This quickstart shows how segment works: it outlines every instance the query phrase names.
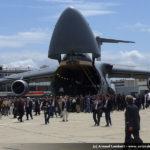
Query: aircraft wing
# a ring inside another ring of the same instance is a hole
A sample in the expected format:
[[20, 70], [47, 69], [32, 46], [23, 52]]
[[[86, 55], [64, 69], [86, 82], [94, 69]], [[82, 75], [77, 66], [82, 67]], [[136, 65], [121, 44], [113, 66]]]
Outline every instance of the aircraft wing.
[[29, 71], [27, 72], [15, 74], [8, 76], [4, 78], [0, 78], [0, 85], [5, 84], [7, 84], [13, 82], [13, 81], [21, 79], [27, 81], [31, 82], [38, 81], [45, 81], [49, 80], [50, 81], [58, 68], [58, 66], [56, 66], [51, 68], [49, 67], [33, 71]]
[[148, 79], [150, 76], [150, 71], [145, 70], [141, 70], [127, 69], [115, 68], [111, 67], [113, 68], [109, 71], [109, 77], [114, 78], [136, 78], [140, 79], [140, 78], [144, 79]]

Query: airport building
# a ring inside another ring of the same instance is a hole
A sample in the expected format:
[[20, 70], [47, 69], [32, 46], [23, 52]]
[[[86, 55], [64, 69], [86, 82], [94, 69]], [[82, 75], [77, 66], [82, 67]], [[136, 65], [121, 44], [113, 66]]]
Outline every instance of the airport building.
[[145, 79], [134, 79], [136, 80], [132, 79], [121, 79], [117, 80], [113, 80], [112, 82], [115, 86], [116, 92], [118, 94], [126, 94], [124, 95], [130, 94], [134, 95], [135, 94], [143, 94], [147, 93], [148, 89], [147, 84], [147, 80]]
[[148, 93], [146, 92], [150, 90], [148, 88], [147, 85], [147, 79], [136, 79], [137, 81], [137, 85], [139, 88], [139, 92], [142, 93]]

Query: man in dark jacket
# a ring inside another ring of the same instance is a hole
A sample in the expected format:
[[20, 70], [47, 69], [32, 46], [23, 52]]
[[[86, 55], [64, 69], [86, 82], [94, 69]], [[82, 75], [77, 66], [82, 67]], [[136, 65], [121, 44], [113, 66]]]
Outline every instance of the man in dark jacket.
[[23, 122], [22, 117], [23, 119], [24, 111], [24, 99], [20, 98], [17, 106], [19, 108], [17, 108], [19, 116], [18, 119], [20, 122]]
[[138, 108], [141, 109], [141, 107], [142, 101], [140, 96], [138, 95], [136, 95], [135, 106], [136, 104]]
[[32, 120], [33, 119], [32, 114], [32, 110], [33, 104], [30, 98], [31, 97], [27, 97], [26, 105], [25, 110], [26, 108], [26, 115], [27, 119], [25, 120], [29, 120], [29, 114]]
[[126, 101], [127, 105], [125, 113], [125, 143], [130, 143], [132, 138], [131, 137], [132, 134], [134, 137], [134, 142], [137, 143], [135, 142], [139, 143], [141, 141], [142, 141], [139, 136], [140, 124], [140, 118], [139, 111], [138, 107], [134, 104], [133, 103], [133, 97], [129, 95], [127, 96], [126, 97]]
[[56, 107], [58, 107], [58, 103], [56, 97], [52, 96], [51, 97], [51, 114], [53, 118], [54, 114], [56, 115], [57, 118]]
[[141, 95], [141, 100], [143, 108], [144, 110], [145, 108], [145, 99], [144, 95]]
[[106, 125], [106, 127], [109, 127], [109, 125], [112, 125], [110, 113], [112, 109], [113, 105], [112, 107], [113, 103], [112, 100], [111, 100], [109, 95], [107, 94], [105, 95], [104, 108], [103, 109], [105, 113]]
[[80, 102], [81, 100], [79, 96], [76, 98], [76, 110], [78, 114], [80, 111]]
[[13, 112], [14, 118], [17, 118], [18, 110], [18, 99], [15, 97], [13, 102], [14, 104]]
[[50, 111], [51, 103], [47, 96], [46, 97], [46, 98], [43, 103], [42, 106], [42, 108], [44, 111], [45, 124], [49, 123], [50, 115]]
[[35, 115], [39, 114], [40, 116], [40, 102], [38, 97], [35, 101]]

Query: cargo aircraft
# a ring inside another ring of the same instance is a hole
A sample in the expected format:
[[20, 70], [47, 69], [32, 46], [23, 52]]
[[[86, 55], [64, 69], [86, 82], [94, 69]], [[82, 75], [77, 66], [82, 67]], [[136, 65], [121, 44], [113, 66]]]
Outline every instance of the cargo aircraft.
[[135, 70], [131, 69], [118, 68], [113, 65], [108, 63], [104, 63], [100, 61], [101, 55], [101, 45], [104, 43], [135, 43], [131, 41], [118, 40], [103, 38], [94, 36], [92, 31], [89, 25], [79, 11], [71, 7], [68, 8], [66, 8], [59, 18], [54, 29], [50, 43], [49, 47], [48, 58], [58, 60], [58, 65], [52, 66], [47, 68], [11, 75], [0, 79], [0, 86], [7, 84], [11, 84], [11, 88], [13, 93], [17, 96], [21, 96], [25, 94], [29, 91], [29, 83], [33, 82], [46, 81], [51, 81], [51, 88], [52, 92], [56, 95], [60, 92], [69, 95], [77, 95], [81, 94], [86, 95], [86, 94], [109, 93], [115, 92], [108, 81], [109, 78], [142, 78], [147, 79], [148, 88], [150, 88], [150, 71]]

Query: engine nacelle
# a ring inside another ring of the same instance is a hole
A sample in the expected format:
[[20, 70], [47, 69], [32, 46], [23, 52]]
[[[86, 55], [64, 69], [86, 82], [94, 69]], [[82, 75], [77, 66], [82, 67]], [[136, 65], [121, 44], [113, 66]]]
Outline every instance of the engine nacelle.
[[29, 89], [29, 86], [27, 82], [23, 80], [17, 80], [13, 82], [11, 88], [13, 92], [16, 96], [21, 96], [27, 93]]
[[150, 91], [150, 78], [148, 78], [147, 82], [147, 86]]

